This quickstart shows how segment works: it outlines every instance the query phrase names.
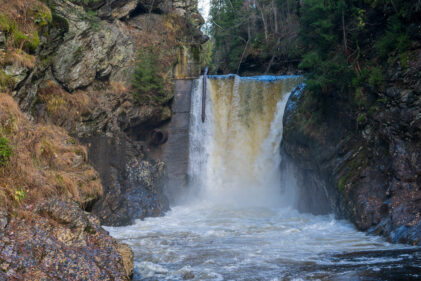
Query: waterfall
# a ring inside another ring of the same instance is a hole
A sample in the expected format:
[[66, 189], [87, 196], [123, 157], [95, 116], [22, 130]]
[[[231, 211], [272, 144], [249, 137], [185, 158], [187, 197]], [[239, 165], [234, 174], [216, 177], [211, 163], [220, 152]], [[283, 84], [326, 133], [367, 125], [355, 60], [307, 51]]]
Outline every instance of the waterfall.
[[303, 80], [300, 76], [266, 76], [242, 78], [234, 74], [226, 76], [209, 76], [207, 83], [206, 118], [205, 123], [201, 122], [202, 83], [203, 77], [196, 80], [192, 95], [190, 125], [189, 185], [189, 189], [209, 202], [227, 205], [256, 206], [276, 206], [283, 203], [280, 185], [280, 169], [281, 155], [279, 150], [282, 137], [282, 122], [284, 110], [291, 90]]
[[232, 75], [210, 77], [207, 82], [206, 119], [202, 124], [202, 78], [195, 81], [191, 102], [189, 160], [189, 193], [185, 195], [184, 202], [172, 207], [165, 216], [140, 220], [133, 225], [120, 228], [106, 228], [113, 236], [130, 245], [135, 253], [135, 268], [133, 280], [199, 280], [203, 281], [226, 280], [355, 280], [384, 280], [383, 272], [389, 273], [401, 270], [400, 276], [416, 276], [419, 280], [419, 267], [421, 255], [401, 245], [392, 245], [380, 237], [359, 232], [348, 222], [335, 219], [332, 215], [316, 215], [300, 213], [293, 208], [295, 184], [293, 171], [286, 159], [282, 159], [280, 151], [284, 110], [291, 90], [302, 81], [297, 76], [245, 78]]

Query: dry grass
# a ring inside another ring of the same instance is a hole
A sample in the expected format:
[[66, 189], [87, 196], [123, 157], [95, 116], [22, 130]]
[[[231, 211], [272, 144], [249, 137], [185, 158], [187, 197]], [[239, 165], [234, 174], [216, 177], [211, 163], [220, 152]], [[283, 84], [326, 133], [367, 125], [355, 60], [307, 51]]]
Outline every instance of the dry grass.
[[36, 60], [35, 56], [27, 54], [27, 53], [19, 49], [11, 49], [4, 55], [3, 62], [7, 65], [13, 65], [21, 67], [26, 67], [31, 69], [34, 68]]
[[107, 90], [108, 92], [113, 94], [117, 96], [120, 96], [128, 93], [129, 91], [129, 90], [125, 85], [124, 83], [116, 81], [111, 80], [109, 84], [109, 88]]
[[[46, 31], [46, 27], [52, 20], [52, 15], [50, 9], [43, 3], [38, 0], [0, 0], [0, 30], [6, 37], [6, 46], [5, 50], [0, 52], [0, 67], [7, 65], [23, 66], [30, 69], [35, 66], [36, 60], [33, 55], [40, 43], [40, 39], [39, 35]], [[0, 91], [5, 91], [10, 92], [14, 85], [7, 85], [4, 83], [0, 83]]]
[[32, 34], [39, 29], [40, 26], [44, 26], [48, 24], [48, 21], [51, 21], [52, 16], [50, 10], [45, 4], [38, 0], [0, 0], [0, 12], [8, 17], [10, 21], [16, 24], [16, 28], [25, 34]]
[[74, 130], [77, 122], [80, 122], [82, 117], [89, 114], [96, 104], [94, 95], [84, 91], [78, 91], [73, 93], [69, 93], [65, 91], [53, 81], [48, 81], [41, 85], [38, 94], [39, 101], [44, 104], [45, 104], [50, 123], [64, 127], [70, 131]]
[[0, 208], [19, 210], [27, 209], [36, 202], [54, 196], [69, 198], [77, 202], [82, 206], [102, 194], [102, 187], [97, 173], [87, 162], [87, 155], [86, 148], [80, 145], [61, 128], [49, 125], [37, 125], [31, 122], [19, 109], [13, 98], [6, 94], [0, 94], [0, 136], [5, 137], [9, 140], [13, 150], [13, 155], [5, 167], [0, 168]]

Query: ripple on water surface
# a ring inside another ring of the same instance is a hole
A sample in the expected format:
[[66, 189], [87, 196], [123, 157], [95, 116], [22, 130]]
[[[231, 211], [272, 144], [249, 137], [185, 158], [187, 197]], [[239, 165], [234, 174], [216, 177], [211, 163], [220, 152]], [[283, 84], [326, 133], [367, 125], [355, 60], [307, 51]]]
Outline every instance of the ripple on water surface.
[[352, 225], [345, 221], [339, 221], [330, 216], [315, 216], [308, 214], [301, 214], [291, 209], [247, 208], [228, 209], [220, 206], [203, 204], [189, 207], [175, 207], [165, 217], [149, 218], [127, 227], [106, 227], [112, 235], [130, 245], [135, 252], [135, 273], [134, 280], [310, 280], [421, 280], [421, 253], [415, 248], [397, 244], [390, 244], [380, 237], [372, 236], [356, 231]]

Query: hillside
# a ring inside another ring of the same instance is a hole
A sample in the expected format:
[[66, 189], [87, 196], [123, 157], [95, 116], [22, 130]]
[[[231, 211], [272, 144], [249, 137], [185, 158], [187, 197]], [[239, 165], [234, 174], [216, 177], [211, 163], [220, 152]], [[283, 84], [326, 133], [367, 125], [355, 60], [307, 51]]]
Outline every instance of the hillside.
[[158, 216], [168, 209], [168, 202], [163, 192], [164, 163], [157, 156], [159, 148], [151, 145], [151, 131], [168, 123], [171, 117], [171, 103], [174, 95], [172, 79], [196, 76], [200, 71], [200, 45], [208, 39], [198, 30], [203, 20], [198, 12], [196, 2], [174, 1], [150, 1], [130, 0], [125, 1], [103, 0], [82, 1], [52, 0], [22, 0], [16, 1], [0, 0], [0, 207], [1, 215], [0, 278], [23, 280], [128, 280], [133, 270], [133, 254], [127, 246], [114, 240], [100, 225], [126, 225], [148, 216]]

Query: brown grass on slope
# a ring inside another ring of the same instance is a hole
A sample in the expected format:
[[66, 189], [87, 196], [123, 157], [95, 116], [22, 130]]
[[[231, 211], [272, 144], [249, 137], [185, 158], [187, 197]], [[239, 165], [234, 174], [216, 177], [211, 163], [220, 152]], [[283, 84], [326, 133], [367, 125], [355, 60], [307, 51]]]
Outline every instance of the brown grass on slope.
[[21, 112], [13, 98], [6, 94], [0, 93], [0, 137], [8, 139], [13, 152], [11, 157], [4, 166], [0, 166], [0, 209], [18, 210], [23, 208], [30, 209], [33, 204], [47, 198], [54, 196], [69, 198], [83, 206], [102, 194], [102, 187], [97, 173], [87, 162], [87, 155], [86, 148], [80, 145], [61, 128], [55, 126], [34, 124]]

